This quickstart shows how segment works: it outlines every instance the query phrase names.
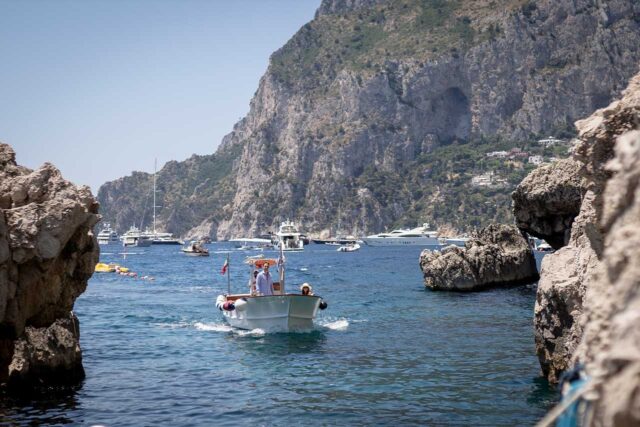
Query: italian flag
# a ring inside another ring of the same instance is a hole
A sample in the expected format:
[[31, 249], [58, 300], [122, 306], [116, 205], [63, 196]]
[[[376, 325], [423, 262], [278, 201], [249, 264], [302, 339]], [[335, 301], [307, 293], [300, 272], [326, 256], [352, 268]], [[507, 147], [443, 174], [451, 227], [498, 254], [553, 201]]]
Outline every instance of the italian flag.
[[221, 270], [221, 273], [222, 275], [226, 274], [228, 268], [229, 262], [228, 258], [227, 258]]

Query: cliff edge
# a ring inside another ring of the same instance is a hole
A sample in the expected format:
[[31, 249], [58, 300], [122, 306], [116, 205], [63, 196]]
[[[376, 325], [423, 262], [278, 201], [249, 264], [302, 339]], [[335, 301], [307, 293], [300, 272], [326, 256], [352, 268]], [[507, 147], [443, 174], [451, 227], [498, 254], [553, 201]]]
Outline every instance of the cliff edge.
[[[640, 319], [640, 271], [636, 263], [640, 255], [640, 131], [640, 73], [632, 78], [621, 99], [598, 111], [588, 118], [577, 122], [580, 137], [575, 141], [574, 160], [578, 168], [564, 177], [573, 187], [580, 188], [581, 198], [579, 213], [564, 222], [567, 237], [563, 247], [543, 260], [535, 310], [536, 346], [543, 372], [552, 381], [557, 381], [562, 372], [578, 363], [582, 364], [590, 380], [589, 387], [597, 392], [590, 395], [591, 426], [638, 425], [640, 420], [640, 331], [637, 324]], [[557, 176], [552, 180], [539, 179], [538, 193], [549, 192], [550, 200], [558, 199], [554, 193], [563, 186], [545, 184], [560, 181]], [[522, 210], [529, 206], [523, 191], [514, 201], [515, 215], [523, 218]], [[561, 175], [560, 165], [546, 167], [544, 173], [538, 170], [537, 175]], [[535, 228], [536, 224], [525, 224], [525, 228]], [[548, 218], [550, 223], [558, 222], [553, 218]]]
[[58, 169], [48, 163], [33, 171], [16, 164], [14, 151], [10, 146], [0, 143], [0, 382], [19, 387], [73, 382], [84, 376], [79, 343], [79, 324], [71, 310], [77, 297], [85, 290], [98, 258], [99, 250], [92, 228], [99, 221], [98, 204], [87, 186], [79, 187], [63, 179]]

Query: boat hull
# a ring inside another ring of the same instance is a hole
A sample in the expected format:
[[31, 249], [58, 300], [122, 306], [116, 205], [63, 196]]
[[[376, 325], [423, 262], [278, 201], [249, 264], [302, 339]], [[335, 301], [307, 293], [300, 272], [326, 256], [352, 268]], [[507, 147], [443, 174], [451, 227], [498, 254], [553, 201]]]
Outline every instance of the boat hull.
[[370, 246], [440, 246], [440, 243], [437, 238], [427, 237], [367, 237], [362, 239], [364, 243]]
[[266, 332], [284, 332], [309, 330], [313, 328], [313, 321], [316, 316], [321, 300], [319, 296], [287, 295], [280, 296], [259, 296], [243, 298], [247, 304], [236, 303], [236, 309], [231, 311], [223, 311], [224, 318], [232, 327], [249, 330], [260, 329]]

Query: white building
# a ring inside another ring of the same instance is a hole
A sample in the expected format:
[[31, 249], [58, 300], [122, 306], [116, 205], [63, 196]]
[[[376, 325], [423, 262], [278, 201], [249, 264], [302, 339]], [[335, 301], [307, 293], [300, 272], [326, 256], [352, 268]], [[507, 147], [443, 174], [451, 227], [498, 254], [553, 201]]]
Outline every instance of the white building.
[[536, 165], [539, 165], [543, 163], [543, 157], [540, 155], [533, 155], [528, 157], [528, 163]]
[[493, 177], [494, 173], [491, 171], [486, 173], [478, 175], [472, 177], [471, 182], [472, 186], [489, 187], [492, 185]]
[[506, 151], [496, 151], [487, 153], [486, 154], [487, 157], [506, 158], [507, 157], [509, 153]]
[[539, 140], [538, 139], [538, 143], [544, 147], [550, 147], [558, 143], [562, 142], [563, 141], [552, 136], [549, 136], [549, 137]]

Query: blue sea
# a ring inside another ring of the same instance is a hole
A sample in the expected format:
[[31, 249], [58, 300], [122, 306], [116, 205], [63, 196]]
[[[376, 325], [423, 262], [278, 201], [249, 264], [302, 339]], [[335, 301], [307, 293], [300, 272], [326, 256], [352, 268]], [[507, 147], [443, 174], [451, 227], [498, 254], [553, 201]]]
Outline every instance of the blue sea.
[[558, 399], [558, 394], [541, 376], [535, 352], [532, 324], [536, 288], [532, 285], [465, 293], [425, 291], [418, 262], [420, 247], [364, 247], [356, 253], [338, 253], [333, 246], [308, 245], [304, 252], [287, 254], [287, 290], [292, 290], [307, 281], [328, 303], [328, 309], [319, 313], [314, 331], [290, 334], [235, 330], [226, 325], [214, 304], [216, 296], [227, 291], [227, 278], [219, 273], [229, 251], [232, 291], [245, 292], [249, 273], [242, 261], [250, 252], [239, 252], [226, 243], [210, 244], [211, 258], [195, 258], [182, 255], [176, 246], [142, 248], [124, 259], [120, 247], [102, 247], [101, 262], [116, 262], [152, 280], [97, 273], [90, 281], [87, 291], [76, 301], [75, 310], [81, 325], [81, 341], [86, 378], [75, 390], [36, 399], [12, 399], [4, 396], [0, 405], [0, 424], [21, 425], [195, 426], [346, 425], [432, 425], [523, 426], [535, 424]]

